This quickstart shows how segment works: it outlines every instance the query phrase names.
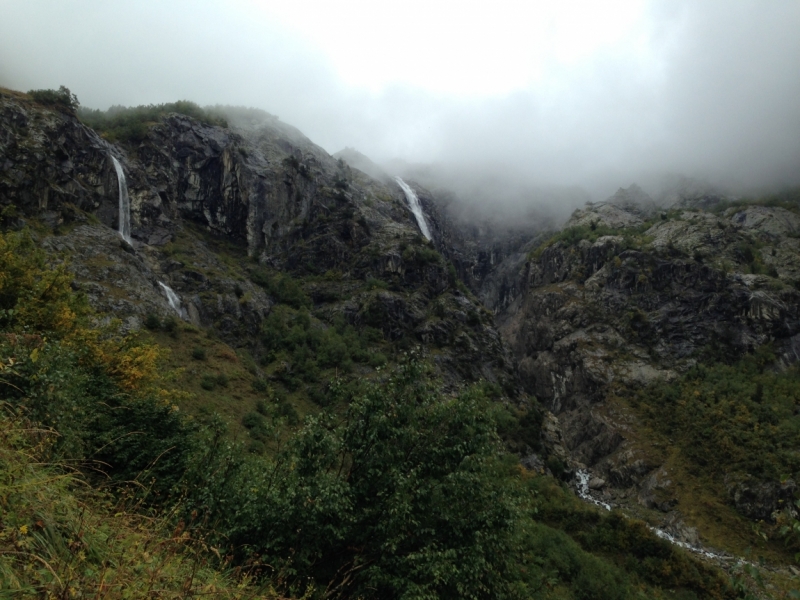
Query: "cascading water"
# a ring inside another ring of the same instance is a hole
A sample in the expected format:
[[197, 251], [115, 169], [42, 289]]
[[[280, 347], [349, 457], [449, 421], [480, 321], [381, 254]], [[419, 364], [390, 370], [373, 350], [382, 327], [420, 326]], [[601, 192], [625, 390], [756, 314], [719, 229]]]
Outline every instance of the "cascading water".
[[[728, 561], [733, 557], [714, 553], [704, 548], [681, 541], [674, 536], [659, 528], [648, 526], [658, 537], [667, 541], [675, 545], [708, 558]], [[591, 477], [587, 471], [578, 468], [575, 473], [575, 486], [579, 497], [585, 501], [610, 511], [612, 506], [593, 497], [590, 491], [589, 484]]]
[[118, 179], [119, 197], [119, 226], [118, 231], [122, 238], [129, 243], [131, 243], [130, 230], [130, 204], [126, 182], [123, 170], [121, 165], [115, 157], [111, 156], [112, 161], [114, 165]]
[[395, 180], [401, 188], [405, 195], [410, 208], [415, 217], [419, 227], [426, 239], [430, 241], [432, 239], [421, 205], [417, 196], [413, 189], [398, 176]]
[[578, 496], [582, 499], [595, 505], [610, 511], [611, 510], [611, 506], [594, 498], [591, 494], [589, 488], [590, 474], [586, 471], [580, 469], [575, 472], [576, 485]]
[[185, 319], [187, 314], [184, 308], [182, 307], [180, 299], [176, 292], [171, 288], [162, 282], [158, 282], [162, 288], [167, 298], [169, 304], [171, 308], [177, 312], [180, 317]]

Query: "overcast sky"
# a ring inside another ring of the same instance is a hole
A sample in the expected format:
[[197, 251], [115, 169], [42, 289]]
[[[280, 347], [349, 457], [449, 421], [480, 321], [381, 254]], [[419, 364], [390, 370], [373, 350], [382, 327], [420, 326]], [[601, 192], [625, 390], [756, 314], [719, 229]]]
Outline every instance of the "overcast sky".
[[734, 185], [800, 183], [800, 1], [623, 0], [589, 1], [403, 1], [199, 0], [0, 0], [0, 85], [22, 90], [67, 85], [85, 106], [97, 108], [190, 99], [203, 105], [219, 103], [261, 107], [295, 126], [331, 153], [350, 145], [378, 161], [434, 162], [474, 173], [478, 164], [531, 184], [584, 186], [596, 199], [624, 184], [653, 181], [663, 173], [679, 173]]

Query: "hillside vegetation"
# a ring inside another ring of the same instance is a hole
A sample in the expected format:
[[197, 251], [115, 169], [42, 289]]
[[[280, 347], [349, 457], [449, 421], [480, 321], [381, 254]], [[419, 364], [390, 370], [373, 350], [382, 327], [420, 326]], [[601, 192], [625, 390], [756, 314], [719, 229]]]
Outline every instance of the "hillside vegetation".
[[523, 473], [503, 447], [496, 428], [503, 409], [490, 402], [483, 387], [473, 387], [456, 396], [442, 396], [423, 363], [412, 356], [379, 383], [330, 387], [331, 404], [346, 408], [310, 417], [278, 448], [266, 454], [251, 455], [224, 435], [224, 422], [201, 426], [176, 408], [185, 393], [173, 390], [157, 367], [164, 350], [110, 327], [92, 328], [95, 317], [83, 299], [72, 291], [66, 265], [49, 263], [27, 233], [0, 235], [0, 308], [2, 312], [3, 426], [0, 484], [3, 587], [19, 596], [119, 597], [213, 595], [220, 597], [266, 597], [274, 592], [315, 597], [634, 598], [674, 597], [669, 590], [680, 590], [681, 597], [736, 598], [736, 593], [723, 576], [660, 540], [636, 522], [578, 507], [552, 479]]

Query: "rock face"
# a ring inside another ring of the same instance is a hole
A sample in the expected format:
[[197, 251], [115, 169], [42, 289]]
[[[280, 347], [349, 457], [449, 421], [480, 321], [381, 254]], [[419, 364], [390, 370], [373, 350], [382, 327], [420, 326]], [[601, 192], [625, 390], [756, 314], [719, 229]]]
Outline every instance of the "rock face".
[[[447, 382], [452, 385], [481, 378], [500, 383], [508, 392], [516, 392], [515, 378], [492, 317], [466, 289], [460, 290], [443, 257], [421, 237], [401, 190], [392, 182], [380, 182], [332, 157], [293, 128], [274, 119], [263, 119], [253, 129], [230, 129], [204, 124], [180, 114], [171, 114], [149, 127], [144, 140], [112, 146], [71, 115], [37, 105], [21, 94], [0, 92], [0, 195], [6, 227], [20, 226], [30, 219], [56, 235], [42, 237], [47, 249], [70, 254], [77, 282], [95, 306], [137, 325], [148, 312], [172, 313], [159, 281], [173, 288], [185, 305], [187, 319], [214, 330], [233, 346], [253, 345], [261, 322], [272, 308], [272, 298], [250, 278], [253, 267], [264, 266], [306, 279], [317, 312], [331, 317], [340, 314], [353, 323], [381, 328], [386, 338], [431, 349]], [[121, 242], [115, 233], [119, 219], [116, 175], [111, 160], [113, 154], [123, 166], [130, 194], [133, 247]], [[435, 248], [445, 247], [439, 234]]]
[[[559, 241], [530, 257], [519, 273], [520, 298], [498, 315], [502, 332], [516, 358], [524, 384], [558, 414], [583, 401], [597, 400], [609, 384], [617, 380], [634, 386], [667, 377], [692, 366], [700, 353], [710, 348], [737, 355], [773, 340], [789, 340], [800, 331], [799, 294], [795, 288], [791, 264], [797, 257], [785, 239], [773, 239], [773, 233], [758, 231], [771, 245], [756, 244], [752, 234], [740, 225], [741, 213], [720, 216], [684, 211], [669, 219], [658, 220], [633, 240], [625, 234], [600, 236], [594, 242], [584, 238], [574, 243]], [[750, 273], [757, 254], [762, 274]], [[775, 209], [776, 213], [783, 223], [789, 220]]]
[[15, 225], [14, 219], [24, 219], [35, 215], [54, 227], [77, 218], [81, 211], [93, 213], [108, 225], [116, 228], [116, 193], [117, 181], [110, 154], [123, 158], [118, 150], [106, 143], [93, 131], [83, 126], [71, 115], [51, 110], [43, 110], [10, 94], [0, 93], [0, 184], [0, 198], [4, 207], [14, 207], [4, 218], [7, 225]]
[[[625, 418], [609, 416], [603, 405], [607, 395], [617, 389], [630, 389], [678, 376], [700, 360], [733, 359], [770, 341], [783, 350], [779, 360], [785, 365], [799, 360], [800, 320], [797, 262], [800, 258], [796, 235], [800, 219], [795, 213], [779, 207], [750, 206], [710, 214], [693, 208], [662, 210], [647, 202], [631, 206], [624, 200], [632, 195], [623, 189], [608, 201], [575, 212], [556, 241], [529, 253], [516, 272], [511, 303], [498, 302], [497, 321], [525, 389], [557, 415], [570, 458], [589, 467], [615, 489], [636, 488], [640, 505], [667, 511], [675, 504], [669, 490], [669, 477], [659, 475], [658, 463], [636, 454], [628, 442]], [[746, 515], [760, 519], [774, 511], [778, 497], [773, 489], [779, 483], [772, 482], [731, 493], [735, 504]]]

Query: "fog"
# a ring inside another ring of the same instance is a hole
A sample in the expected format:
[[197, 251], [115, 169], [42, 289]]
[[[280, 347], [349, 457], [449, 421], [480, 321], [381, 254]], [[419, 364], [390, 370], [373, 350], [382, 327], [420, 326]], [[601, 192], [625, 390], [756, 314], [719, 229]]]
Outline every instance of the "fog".
[[102, 108], [190, 99], [204, 106], [216, 103], [259, 107], [295, 126], [330, 153], [352, 146], [389, 169], [438, 174], [441, 182], [483, 202], [539, 202], [564, 189], [571, 200], [600, 200], [635, 181], [655, 195], [667, 177], [686, 176], [734, 190], [800, 184], [800, 2], [756, 0], [750, 2], [689, 0], [589, 2], [405, 2], [389, 7], [372, 1], [317, 2], [197, 1], [0, 0], [0, 86], [23, 90], [67, 85], [87, 107]]

